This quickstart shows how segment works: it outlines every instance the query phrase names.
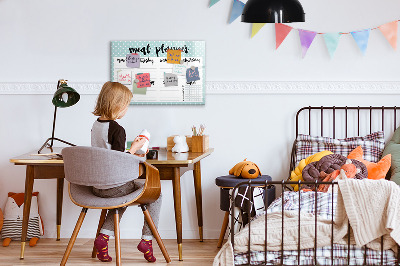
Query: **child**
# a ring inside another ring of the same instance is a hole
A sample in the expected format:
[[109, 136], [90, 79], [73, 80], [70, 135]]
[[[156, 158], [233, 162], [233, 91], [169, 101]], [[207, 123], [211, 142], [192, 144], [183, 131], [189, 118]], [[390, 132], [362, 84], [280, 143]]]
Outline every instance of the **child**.
[[[125, 152], [125, 146], [126, 136], [124, 128], [118, 124], [115, 120], [123, 117], [126, 113], [131, 100], [133, 96], [131, 91], [125, 86], [117, 82], [106, 82], [103, 86], [97, 100], [96, 106], [93, 114], [100, 117], [93, 124], [91, 132], [91, 143], [93, 147], [98, 147]], [[94, 242], [95, 247], [97, 250], [97, 256], [99, 260], [108, 262], [113, 260], [108, 254], [108, 243], [109, 237], [114, 235], [114, 225], [113, 216], [116, 210], [109, 210], [99, 235]], [[139, 189], [145, 185], [139, 182], [134, 182], [137, 177], [133, 176], [132, 181], [118, 186], [104, 187], [93, 187], [92, 192], [97, 196], [105, 198], [120, 197], [131, 193]], [[144, 252], [144, 258], [150, 262], [155, 262], [156, 258], [153, 255], [152, 242], [152, 233], [146, 221], [145, 220], [142, 232], [142, 239], [137, 247], [139, 251]], [[159, 216], [162, 198], [161, 195], [156, 201], [147, 205], [149, 211], [156, 226], [158, 226]], [[139, 155], [135, 154], [145, 143], [147, 139], [141, 138], [136, 138], [128, 152], [135, 156], [143, 157], [146, 155]], [[127, 207], [117, 209], [119, 210], [120, 220]]]

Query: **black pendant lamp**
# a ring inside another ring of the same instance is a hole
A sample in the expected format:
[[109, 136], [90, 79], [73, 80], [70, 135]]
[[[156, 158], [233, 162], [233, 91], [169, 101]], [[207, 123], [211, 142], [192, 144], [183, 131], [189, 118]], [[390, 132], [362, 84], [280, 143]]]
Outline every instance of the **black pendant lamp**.
[[298, 0], [248, 0], [244, 7], [242, 14], [241, 22], [254, 23], [282, 23], [301, 22], [305, 22], [305, 14], [303, 8], [301, 4]]

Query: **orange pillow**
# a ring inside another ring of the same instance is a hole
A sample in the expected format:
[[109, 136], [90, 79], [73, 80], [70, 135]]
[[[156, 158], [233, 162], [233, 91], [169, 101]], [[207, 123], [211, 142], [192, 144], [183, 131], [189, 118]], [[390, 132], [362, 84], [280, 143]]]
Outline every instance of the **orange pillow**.
[[367, 168], [368, 172], [368, 179], [372, 179], [376, 180], [385, 178], [387, 173], [388, 172], [391, 165], [391, 154], [388, 154], [382, 158], [379, 162], [375, 163], [367, 161], [363, 159], [363, 151], [361, 146], [356, 147], [353, 151], [346, 157], [350, 159], [355, 159], [365, 164]]

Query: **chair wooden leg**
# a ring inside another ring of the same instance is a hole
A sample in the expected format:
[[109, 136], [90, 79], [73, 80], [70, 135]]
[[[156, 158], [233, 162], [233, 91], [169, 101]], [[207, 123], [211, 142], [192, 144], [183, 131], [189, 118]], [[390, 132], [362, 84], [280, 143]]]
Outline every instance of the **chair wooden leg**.
[[170, 263], [171, 261], [171, 260], [167, 251], [164, 245], [156, 227], [152, 219], [150, 214], [145, 205], [140, 205], [140, 207], [141, 207], [145, 217], [145, 219], [151, 230], [153, 235], [155, 238], [164, 257], [167, 263]]
[[114, 225], [115, 243], [116, 261], [116, 265], [119, 266], [121, 265], [121, 254], [120, 239], [120, 235], [119, 218], [119, 214], [118, 209], [115, 209], [114, 220]]
[[219, 239], [217, 246], [219, 248], [221, 248], [223, 240], [224, 240], [224, 238], [228, 224], [229, 220], [229, 211], [226, 211], [225, 214], [223, 222], [221, 229], [221, 231]]
[[[107, 209], [103, 209], [100, 216], [98, 227], [96, 235], [96, 236], [95, 240], [97, 238], [103, 225], [105, 221], [105, 218], [107, 213]], [[96, 258], [97, 252], [97, 251], [94, 245], [93, 244], [92, 257], [92, 258]]]
[[82, 208], [82, 210], [77, 222], [74, 230], [71, 237], [65, 252], [61, 262], [60, 265], [63, 266], [65, 265], [71, 252], [73, 246], [78, 234], [84, 219], [87, 212], [87, 208]]

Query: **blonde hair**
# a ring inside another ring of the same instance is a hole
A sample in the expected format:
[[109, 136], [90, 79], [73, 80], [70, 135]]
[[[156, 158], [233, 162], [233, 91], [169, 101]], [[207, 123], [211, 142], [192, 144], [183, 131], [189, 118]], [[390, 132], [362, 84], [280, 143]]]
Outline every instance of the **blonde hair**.
[[97, 116], [102, 116], [108, 119], [113, 120], [117, 119], [119, 114], [127, 104], [129, 104], [133, 96], [132, 92], [128, 88], [122, 84], [118, 82], [113, 82], [107, 81], [103, 86], [98, 96], [95, 108], [93, 114]]

